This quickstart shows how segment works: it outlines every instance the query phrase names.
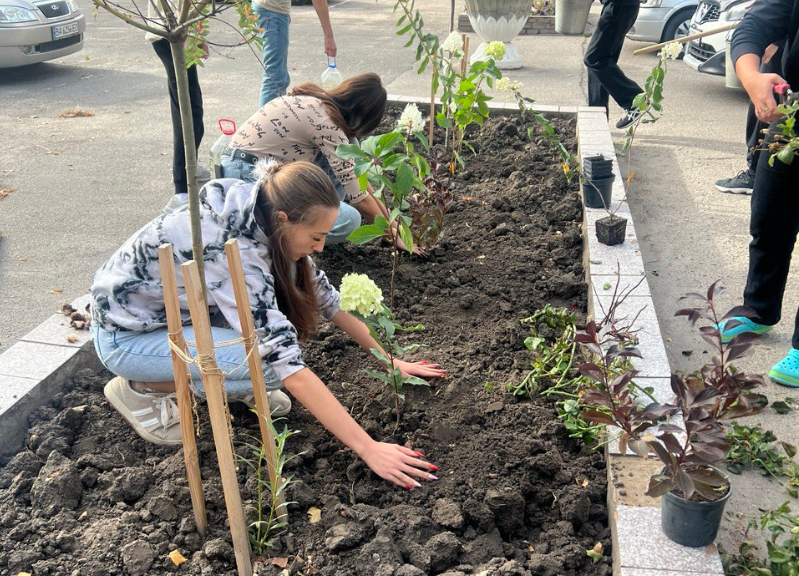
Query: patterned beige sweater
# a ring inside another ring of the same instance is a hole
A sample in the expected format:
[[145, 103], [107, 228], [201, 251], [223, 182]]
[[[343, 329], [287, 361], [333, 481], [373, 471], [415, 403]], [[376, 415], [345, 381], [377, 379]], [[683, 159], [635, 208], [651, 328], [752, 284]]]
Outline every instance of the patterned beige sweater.
[[366, 198], [366, 193], [361, 190], [354, 172], [354, 161], [340, 158], [335, 153], [337, 145], [349, 143], [346, 133], [331, 120], [320, 100], [309, 96], [282, 96], [269, 102], [249, 118], [236, 132], [229, 143], [229, 147], [240, 149], [264, 159], [273, 158], [280, 161], [289, 162], [302, 160], [311, 161], [321, 152], [345, 190], [345, 202], [355, 204]]

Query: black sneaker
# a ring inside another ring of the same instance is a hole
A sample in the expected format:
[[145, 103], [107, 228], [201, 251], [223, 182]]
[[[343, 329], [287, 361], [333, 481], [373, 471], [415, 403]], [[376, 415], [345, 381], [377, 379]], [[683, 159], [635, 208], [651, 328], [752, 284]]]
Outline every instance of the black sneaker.
[[742, 170], [737, 175], [732, 178], [722, 179], [716, 180], [715, 185], [718, 190], [724, 193], [740, 194], [744, 194], [748, 195], [752, 193], [754, 182], [754, 176], [747, 170]]
[[645, 112], [637, 108], [633, 108], [625, 111], [624, 115], [621, 118], [616, 124], [616, 128], [620, 129], [624, 129], [630, 126]]

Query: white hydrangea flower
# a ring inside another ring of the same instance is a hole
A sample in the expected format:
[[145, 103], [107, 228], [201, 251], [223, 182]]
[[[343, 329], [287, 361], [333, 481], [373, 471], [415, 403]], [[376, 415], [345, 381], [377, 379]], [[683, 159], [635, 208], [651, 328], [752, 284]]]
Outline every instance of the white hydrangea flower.
[[401, 131], [406, 132], [410, 134], [424, 129], [424, 121], [421, 112], [415, 104], [408, 104], [402, 114], [398, 122], [397, 128]]
[[519, 91], [523, 86], [522, 82], [514, 81], [507, 77], [503, 77], [495, 82], [494, 87], [495, 91]]
[[444, 51], [449, 52], [452, 56], [457, 57], [462, 56], [464, 47], [461, 34], [456, 31], [452, 31], [441, 46]]
[[664, 59], [669, 59], [673, 60], [678, 58], [683, 48], [682, 44], [678, 42], [670, 42], [660, 50], [660, 57]]
[[487, 46], [484, 51], [487, 56], [493, 58], [497, 62], [501, 61], [504, 57], [506, 52], [506, 48], [503, 42], [499, 41], [492, 41]]
[[379, 287], [365, 274], [348, 273], [342, 279], [340, 287], [341, 309], [347, 311], [353, 311], [357, 312], [362, 316], [370, 316], [382, 310], [383, 295]]

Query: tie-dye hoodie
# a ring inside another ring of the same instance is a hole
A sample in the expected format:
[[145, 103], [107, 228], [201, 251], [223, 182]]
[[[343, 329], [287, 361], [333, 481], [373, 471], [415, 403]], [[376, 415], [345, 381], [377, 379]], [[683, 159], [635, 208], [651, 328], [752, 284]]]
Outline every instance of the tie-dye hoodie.
[[[237, 237], [254, 320], [261, 357], [273, 367], [282, 380], [306, 366], [301, 356], [296, 329], [278, 308], [273, 277], [270, 270], [269, 240], [255, 220], [256, 185], [232, 179], [221, 179], [208, 182], [200, 192], [202, 235], [205, 248], [205, 272], [207, 287], [207, 302], [212, 311], [220, 311], [234, 330], [241, 331], [224, 245], [227, 240]], [[166, 211], [132, 235], [95, 274], [91, 290], [93, 301], [93, 323], [109, 331], [150, 331], [166, 327], [166, 317], [157, 248], [164, 243], [173, 244], [178, 289], [183, 323], [191, 323], [180, 264], [192, 259], [191, 238], [188, 205], [177, 208]], [[339, 293], [331, 286], [323, 271], [317, 270], [311, 259], [316, 295], [322, 315], [329, 320], [338, 312], [340, 305]]]

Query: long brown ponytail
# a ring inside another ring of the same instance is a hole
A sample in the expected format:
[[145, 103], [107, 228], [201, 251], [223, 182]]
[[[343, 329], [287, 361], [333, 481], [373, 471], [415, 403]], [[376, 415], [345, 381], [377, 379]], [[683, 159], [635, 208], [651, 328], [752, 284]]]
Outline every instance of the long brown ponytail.
[[344, 80], [341, 84], [327, 91], [313, 83], [304, 83], [294, 88], [289, 94], [293, 96], [311, 96], [321, 100], [331, 120], [345, 132], [348, 137], [364, 138], [377, 128], [383, 117], [387, 103], [387, 93], [378, 75], [374, 73], [363, 73]]
[[271, 162], [263, 169], [266, 173], [259, 185], [258, 206], [265, 218], [267, 226], [266, 232], [270, 239], [270, 253], [278, 307], [295, 327], [301, 340], [308, 339], [316, 334], [318, 327], [318, 307], [313, 282], [311, 267], [307, 257], [295, 262], [288, 255], [285, 243], [285, 229], [277, 220], [277, 213], [283, 211], [291, 224], [313, 224], [321, 214], [322, 209], [339, 209], [339, 198], [329, 178], [321, 168], [310, 162], [299, 161], [288, 164]]

